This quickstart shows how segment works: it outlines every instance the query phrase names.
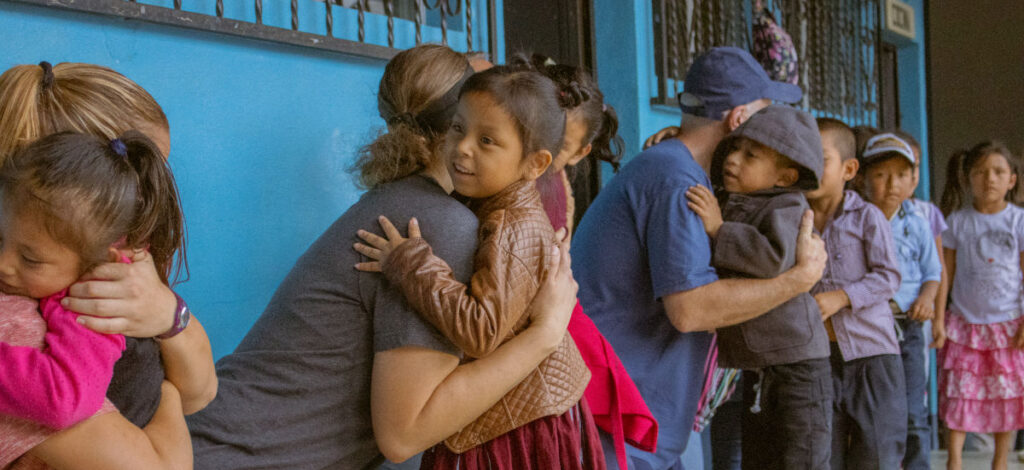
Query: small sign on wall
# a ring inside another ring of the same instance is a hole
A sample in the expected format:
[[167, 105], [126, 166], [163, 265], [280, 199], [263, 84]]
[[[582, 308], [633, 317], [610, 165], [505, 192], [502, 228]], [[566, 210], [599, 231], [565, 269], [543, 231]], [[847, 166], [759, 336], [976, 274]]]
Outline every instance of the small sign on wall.
[[916, 40], [915, 29], [915, 12], [913, 7], [899, 0], [885, 0], [885, 29], [890, 32], [897, 34], [911, 40]]

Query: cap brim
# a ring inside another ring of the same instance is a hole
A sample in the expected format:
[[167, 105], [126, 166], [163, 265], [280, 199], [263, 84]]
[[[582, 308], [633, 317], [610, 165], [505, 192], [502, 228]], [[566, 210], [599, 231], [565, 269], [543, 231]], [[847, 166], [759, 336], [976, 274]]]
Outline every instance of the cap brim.
[[801, 100], [803, 95], [801, 88], [795, 85], [787, 83], [772, 81], [769, 85], [766, 91], [764, 98], [768, 98], [774, 101], [790, 104], [795, 103]]

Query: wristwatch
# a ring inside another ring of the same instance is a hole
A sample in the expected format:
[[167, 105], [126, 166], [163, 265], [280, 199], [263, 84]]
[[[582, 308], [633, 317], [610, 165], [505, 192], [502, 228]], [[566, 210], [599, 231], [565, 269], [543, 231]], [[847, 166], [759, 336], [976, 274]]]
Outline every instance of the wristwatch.
[[168, 339], [177, 335], [186, 329], [191, 319], [191, 313], [185, 301], [176, 293], [172, 291], [175, 297], [177, 302], [175, 311], [174, 322], [171, 328], [166, 332], [157, 336], [158, 339]]

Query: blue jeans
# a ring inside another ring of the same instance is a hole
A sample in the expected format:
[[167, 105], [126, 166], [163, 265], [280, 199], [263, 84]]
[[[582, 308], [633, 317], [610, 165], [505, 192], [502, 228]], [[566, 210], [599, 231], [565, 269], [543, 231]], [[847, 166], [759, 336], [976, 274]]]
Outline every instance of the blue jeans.
[[925, 400], [927, 385], [927, 377], [924, 369], [925, 355], [924, 336], [921, 323], [913, 320], [905, 319], [897, 319], [899, 325], [903, 331], [903, 339], [900, 343], [901, 355], [904, 370], [907, 396], [908, 425], [907, 432], [906, 452], [903, 461], [904, 470], [926, 470], [930, 468], [929, 457], [931, 446], [927, 407]]

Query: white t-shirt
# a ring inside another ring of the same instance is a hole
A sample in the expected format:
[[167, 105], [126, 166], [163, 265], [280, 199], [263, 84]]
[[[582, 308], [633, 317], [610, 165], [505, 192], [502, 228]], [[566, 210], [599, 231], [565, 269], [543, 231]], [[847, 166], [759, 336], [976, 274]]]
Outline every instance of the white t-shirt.
[[943, 247], [956, 250], [956, 268], [952, 292], [952, 310], [962, 315], [968, 323], [985, 324], [1004, 322], [1018, 317], [1021, 313], [1022, 299], [1022, 274], [1020, 266], [1020, 255], [1024, 247], [1024, 210], [1011, 203], [1001, 212], [994, 214], [983, 214], [970, 207], [956, 211], [947, 220], [949, 227], [943, 234]]

